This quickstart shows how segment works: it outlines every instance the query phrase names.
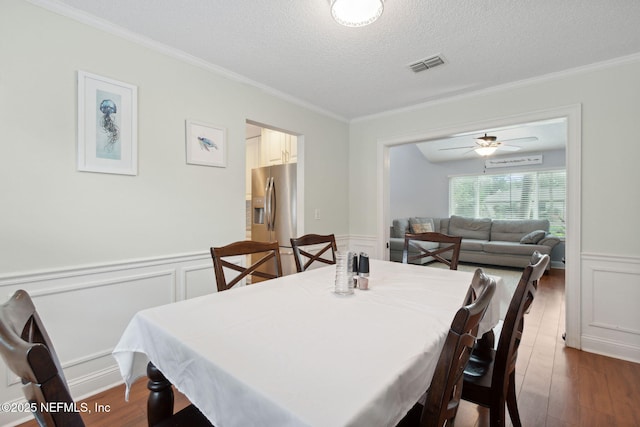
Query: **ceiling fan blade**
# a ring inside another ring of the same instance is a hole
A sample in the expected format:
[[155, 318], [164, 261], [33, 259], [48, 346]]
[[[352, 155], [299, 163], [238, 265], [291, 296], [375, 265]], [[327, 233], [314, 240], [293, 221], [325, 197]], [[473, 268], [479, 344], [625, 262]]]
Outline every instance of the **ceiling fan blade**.
[[437, 151], [442, 151], [455, 150], [464, 149], [477, 148], [477, 146], [466, 146], [462, 147], [455, 147], [445, 148], [441, 148]]
[[521, 147], [508, 145], [502, 145], [498, 147], [498, 150], [503, 151], [510, 151], [512, 152], [517, 151], [521, 149]]
[[503, 139], [498, 142], [509, 142], [513, 141], [526, 142], [531, 142], [536, 141], [539, 139], [537, 137], [534, 136], [530, 137], [526, 137], [507, 139]]

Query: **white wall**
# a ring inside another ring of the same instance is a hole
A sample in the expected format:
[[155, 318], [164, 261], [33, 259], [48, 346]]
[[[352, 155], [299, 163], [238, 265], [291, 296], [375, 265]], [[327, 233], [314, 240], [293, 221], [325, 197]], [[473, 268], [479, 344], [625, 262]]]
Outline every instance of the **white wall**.
[[[245, 119], [263, 123], [301, 135], [304, 141], [305, 232], [333, 233], [348, 236], [348, 123], [272, 95], [261, 89], [220, 76], [207, 68], [54, 13], [21, 0], [1, 0], [0, 5], [0, 259], [0, 300], [4, 301], [18, 287], [34, 292], [76, 395], [88, 394], [118, 378], [110, 351], [132, 314], [141, 308], [213, 291], [215, 286], [209, 253], [210, 247], [245, 238]], [[138, 86], [139, 171], [137, 177], [76, 171], [77, 70], [83, 70]], [[185, 119], [208, 122], [228, 129], [228, 167], [223, 169], [185, 164]], [[5, 402], [22, 395], [17, 384], [0, 383], [0, 400]], [[315, 208], [323, 212], [320, 220], [312, 219]], [[4, 365], [0, 363], [0, 378], [8, 378]], [[0, 414], [0, 425], [8, 422], [5, 414]]]
[[[2, 47], [2, 101], [0, 113], [2, 140], [2, 244], [11, 249], [0, 260], [0, 270], [4, 273], [206, 250], [209, 246], [243, 238], [244, 208], [245, 118], [287, 129], [304, 135], [307, 163], [305, 180], [308, 202], [326, 212], [322, 226], [308, 219], [308, 227], [347, 233], [346, 211], [346, 165], [348, 125], [276, 98], [245, 84], [232, 81], [208, 71], [36, 7], [22, 1], [2, 1], [1, 25]], [[76, 149], [76, 72], [80, 69], [137, 85], [139, 92], [139, 175], [134, 177], [77, 172], [75, 167]], [[185, 119], [205, 121], [227, 128], [229, 153], [227, 169], [185, 165]], [[316, 172], [330, 164], [334, 173], [321, 177]]]
[[[395, 141], [419, 141], [418, 137], [450, 129], [469, 130], [470, 125], [492, 122], [499, 118], [523, 115], [577, 104], [581, 106], [581, 125], [573, 134], [580, 136], [578, 143], [581, 156], [577, 159], [581, 189], [581, 201], [578, 212], [580, 221], [578, 258], [567, 259], [578, 272], [567, 285], [567, 293], [577, 297], [567, 314], [576, 323], [577, 343], [585, 349], [640, 361], [639, 315], [624, 317], [617, 314], [618, 307], [627, 307], [626, 301], [640, 301], [640, 277], [637, 266], [640, 262], [640, 223], [636, 220], [640, 208], [640, 192], [630, 190], [640, 179], [639, 157], [640, 111], [640, 58], [634, 57], [605, 65], [507, 86], [395, 112], [360, 119], [352, 123], [350, 130], [350, 152], [359, 154], [350, 158], [350, 233], [385, 240], [379, 234], [386, 228], [378, 226], [383, 209], [377, 209], [378, 216], [362, 217], [354, 215], [356, 207], [366, 204], [380, 207], [384, 204], [378, 197], [382, 179], [378, 177], [382, 144]], [[598, 275], [591, 281], [581, 281], [580, 277], [593, 274], [593, 258], [607, 259], [617, 274]], [[595, 289], [607, 289], [609, 298], [601, 301], [585, 297], [593, 294]], [[621, 276], [627, 278], [622, 283], [611, 279]]]
[[[640, 82], [637, 78], [640, 67], [640, 59], [614, 65], [521, 85], [516, 85], [397, 112], [358, 120], [352, 123], [350, 130], [350, 153], [358, 153], [357, 158], [351, 155], [349, 168], [351, 185], [350, 198], [351, 212], [350, 233], [375, 235], [377, 218], [362, 219], [353, 215], [353, 208], [363, 203], [377, 203], [376, 191], [377, 187], [376, 167], [378, 141], [399, 139], [461, 124], [465, 124], [576, 104], [582, 104], [582, 235], [583, 251], [640, 256], [640, 241], [636, 237], [640, 226], [634, 218], [640, 207], [640, 193], [631, 193], [619, 183], [639, 181], [640, 170], [636, 165], [640, 150], [638, 142], [640, 105], [637, 101], [640, 90]], [[616, 224], [624, 223], [625, 227], [602, 226], [611, 220], [611, 206], [616, 206]]]

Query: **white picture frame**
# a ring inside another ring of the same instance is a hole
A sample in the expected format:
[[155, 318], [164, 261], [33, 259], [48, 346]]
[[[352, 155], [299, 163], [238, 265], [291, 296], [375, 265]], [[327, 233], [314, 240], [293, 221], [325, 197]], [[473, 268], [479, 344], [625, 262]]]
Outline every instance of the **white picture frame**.
[[227, 168], [227, 153], [226, 130], [225, 128], [210, 124], [191, 120], [186, 120], [186, 163], [189, 164]]
[[77, 167], [79, 171], [106, 173], [113, 174], [136, 175], [138, 171], [137, 144], [137, 86], [78, 70], [78, 122]]

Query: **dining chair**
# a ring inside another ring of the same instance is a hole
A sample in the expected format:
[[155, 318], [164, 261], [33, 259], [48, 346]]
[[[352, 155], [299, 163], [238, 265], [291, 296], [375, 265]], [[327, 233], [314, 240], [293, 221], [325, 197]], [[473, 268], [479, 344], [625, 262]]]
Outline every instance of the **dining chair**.
[[[294, 256], [297, 272], [301, 272], [305, 271], [315, 262], [327, 264], [336, 264], [336, 254], [337, 248], [334, 234], [327, 235], [309, 234], [297, 238], [290, 238]], [[311, 246], [315, 246], [314, 253], [309, 252]], [[316, 245], [325, 245], [320, 247]]]
[[[451, 270], [457, 270], [462, 238], [459, 236], [453, 236], [436, 232], [415, 233], [405, 233], [402, 262], [407, 263], [417, 260], [421, 260], [427, 257], [431, 257], [435, 260], [448, 265]], [[427, 242], [438, 243], [438, 247], [430, 248], [419, 242]], [[446, 259], [441, 255], [451, 251], [451, 256], [450, 260]], [[413, 255], [408, 252], [411, 247], [419, 253]]]
[[473, 275], [471, 283], [468, 288], [467, 294], [466, 294], [463, 305], [469, 305], [475, 301], [479, 295], [483, 292], [485, 287], [491, 282], [486, 274], [482, 268], [476, 268]]
[[482, 319], [493, 296], [496, 286], [495, 280], [484, 274], [481, 269], [477, 269], [470, 287], [479, 292], [477, 298], [460, 308], [455, 315], [445, 340], [444, 345], [439, 357], [431, 383], [427, 391], [424, 405], [416, 404], [396, 427], [404, 427], [415, 426], [426, 427], [440, 427], [446, 425], [453, 425], [457, 412], [463, 388], [463, 372], [472, 351], [478, 332], [479, 324]]
[[73, 427], [85, 425], [82, 418], [78, 412], [64, 411], [47, 411], [47, 402], [61, 402], [70, 406], [73, 402], [65, 377], [55, 350], [30, 297], [24, 290], [18, 290], [10, 299], [0, 307], [0, 352], [8, 368], [22, 380], [23, 392], [33, 411], [34, 417], [40, 426], [68, 426]]
[[547, 265], [550, 261], [549, 255], [534, 254], [532, 261], [536, 264], [530, 264], [524, 269], [509, 306], [501, 331], [496, 350], [488, 349], [489, 357], [471, 357], [464, 374], [464, 382], [462, 390], [462, 399], [489, 408], [490, 424], [493, 427], [506, 425], [505, 402], [508, 409], [512, 424], [516, 427], [522, 426], [517, 405], [515, 382], [515, 372], [518, 350], [522, 337], [524, 326], [524, 316], [530, 307], [536, 294], [538, 281], [544, 273]]
[[[251, 278], [252, 283], [262, 280], [276, 278], [283, 275], [281, 259], [278, 242], [263, 242], [247, 240], [235, 242], [221, 247], [213, 247], [210, 249], [213, 261], [215, 275], [217, 287], [219, 292], [227, 290], [231, 288], [245, 278]], [[251, 260], [246, 263], [251, 264], [246, 267], [230, 261], [224, 258], [232, 257], [236, 258], [243, 255], [251, 256]], [[236, 276], [228, 281], [225, 275], [225, 268], [239, 272]]]
[[[38, 425], [45, 427], [83, 427], [85, 424], [79, 412], [68, 410], [59, 410], [55, 408], [71, 408], [74, 404], [70, 391], [54, 347], [29, 295], [25, 290], [17, 290], [8, 301], [0, 306], [0, 353], [8, 368], [21, 379], [23, 391]], [[173, 415], [167, 420], [168, 424], [152, 424], [157, 427], [174, 426], [212, 426], [194, 405], [190, 405], [181, 411]]]

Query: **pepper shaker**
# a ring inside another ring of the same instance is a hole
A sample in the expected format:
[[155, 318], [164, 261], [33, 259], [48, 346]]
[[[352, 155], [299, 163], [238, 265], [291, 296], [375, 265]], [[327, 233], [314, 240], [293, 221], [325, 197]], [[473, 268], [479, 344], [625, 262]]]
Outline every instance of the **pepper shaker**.
[[359, 256], [359, 268], [358, 273], [360, 277], [368, 277], [369, 275], [369, 258], [367, 253], [361, 252]]

